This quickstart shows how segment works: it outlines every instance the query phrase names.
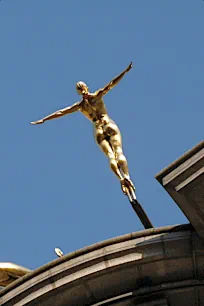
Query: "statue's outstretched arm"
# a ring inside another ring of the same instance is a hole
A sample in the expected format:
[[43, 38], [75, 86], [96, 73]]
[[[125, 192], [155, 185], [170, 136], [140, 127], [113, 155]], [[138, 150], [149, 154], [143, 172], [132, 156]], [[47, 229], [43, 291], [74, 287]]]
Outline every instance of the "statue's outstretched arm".
[[37, 121], [31, 122], [31, 124], [41, 124], [48, 120], [54, 119], [77, 111], [80, 110], [80, 102], [78, 102], [76, 103], [71, 106], [69, 106], [63, 109], [57, 111]]
[[127, 68], [120, 74], [110, 81], [109, 84], [107, 84], [104, 88], [100, 89], [95, 93], [97, 97], [101, 97], [106, 94], [121, 81], [124, 76], [127, 72], [129, 72], [132, 67], [132, 61]]

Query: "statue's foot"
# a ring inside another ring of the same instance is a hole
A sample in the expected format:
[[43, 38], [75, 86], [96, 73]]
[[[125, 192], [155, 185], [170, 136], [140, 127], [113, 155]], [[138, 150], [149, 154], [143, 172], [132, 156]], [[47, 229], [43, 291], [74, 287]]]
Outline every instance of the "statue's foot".
[[126, 186], [125, 185], [124, 180], [121, 180], [121, 188], [124, 194], [127, 195], [128, 190]]
[[130, 178], [125, 178], [124, 180], [127, 187], [131, 187], [135, 192], [135, 187], [133, 183]]
[[121, 180], [121, 187], [124, 194], [127, 194], [128, 191], [131, 187], [135, 192], [135, 188], [133, 183], [130, 179], [126, 178], [125, 178]]

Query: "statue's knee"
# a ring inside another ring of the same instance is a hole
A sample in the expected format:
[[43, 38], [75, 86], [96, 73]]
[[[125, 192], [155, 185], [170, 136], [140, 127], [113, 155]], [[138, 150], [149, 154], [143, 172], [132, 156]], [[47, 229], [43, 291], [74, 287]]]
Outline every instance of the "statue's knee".
[[117, 167], [117, 163], [115, 159], [116, 158], [110, 158], [110, 161], [109, 159], [111, 169], [116, 169]]
[[128, 163], [127, 162], [126, 158], [123, 154], [119, 154], [117, 157], [118, 164], [121, 165]]

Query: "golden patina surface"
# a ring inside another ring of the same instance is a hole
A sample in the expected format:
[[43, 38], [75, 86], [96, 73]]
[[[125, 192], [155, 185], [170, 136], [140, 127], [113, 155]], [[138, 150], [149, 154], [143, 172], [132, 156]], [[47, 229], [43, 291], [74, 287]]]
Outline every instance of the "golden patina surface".
[[98, 90], [93, 93], [90, 93], [88, 87], [85, 83], [81, 81], [76, 84], [76, 89], [78, 94], [82, 96], [82, 100], [74, 104], [63, 109], [57, 111], [37, 121], [31, 122], [31, 124], [41, 124], [49, 120], [54, 119], [78, 111], [82, 112], [93, 124], [95, 140], [101, 149], [109, 159], [110, 167], [119, 179], [121, 183], [122, 190], [126, 195], [128, 188], [135, 189], [129, 174], [127, 160], [123, 153], [122, 143], [122, 139], [120, 131], [118, 127], [114, 121], [110, 118], [107, 112], [103, 99], [104, 96], [121, 81], [125, 74], [131, 70], [132, 66], [132, 61], [127, 68], [121, 73], [110, 81], [105, 87]]
[[32, 271], [28, 269], [16, 264], [8, 262], [0, 262], [0, 286], [2, 286], [4, 287], [8, 285], [20, 277], [23, 276], [28, 273]]

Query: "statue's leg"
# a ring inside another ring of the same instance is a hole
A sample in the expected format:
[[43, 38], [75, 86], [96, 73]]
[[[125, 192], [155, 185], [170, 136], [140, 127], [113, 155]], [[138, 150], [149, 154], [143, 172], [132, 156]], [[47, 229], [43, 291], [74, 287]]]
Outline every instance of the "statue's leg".
[[[123, 152], [122, 145], [122, 138], [119, 130], [117, 126], [113, 121], [106, 126], [106, 131], [109, 133], [110, 137], [110, 141], [109, 139], [110, 144], [115, 156], [117, 163], [118, 167], [122, 173], [123, 175], [123, 181], [121, 181], [122, 188], [124, 192], [124, 188], [123, 187], [126, 185], [131, 187], [135, 190], [134, 185], [131, 180], [130, 177], [129, 173], [127, 160]], [[112, 133], [111, 131], [112, 128]], [[114, 132], [115, 130], [115, 134]]]
[[123, 177], [118, 167], [117, 161], [116, 160], [115, 155], [111, 147], [111, 146], [105, 137], [102, 126], [99, 128], [95, 128], [95, 139], [100, 148], [105, 154], [108, 157], [111, 170], [114, 172], [117, 177], [121, 180], [123, 179]]
[[108, 141], [104, 139], [99, 145], [101, 149], [105, 154], [108, 157], [111, 170], [114, 172], [117, 177], [121, 180], [123, 179], [123, 177], [118, 167], [118, 164], [116, 160], [115, 155]]

